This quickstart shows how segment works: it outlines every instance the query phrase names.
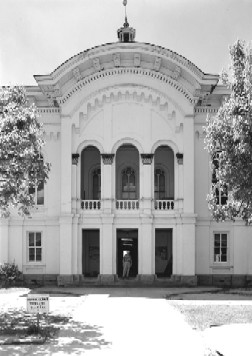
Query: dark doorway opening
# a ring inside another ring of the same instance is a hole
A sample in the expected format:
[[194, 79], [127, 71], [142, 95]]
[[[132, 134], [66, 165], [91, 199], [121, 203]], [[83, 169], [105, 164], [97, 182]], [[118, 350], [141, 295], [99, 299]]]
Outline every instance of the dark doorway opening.
[[99, 275], [100, 271], [100, 239], [99, 237], [100, 233], [98, 229], [95, 229], [91, 230], [83, 230], [82, 233], [82, 274], [86, 277], [96, 277]]
[[123, 262], [122, 264], [124, 254], [128, 251], [129, 251], [132, 259], [132, 265], [129, 273], [129, 277], [136, 277], [138, 273], [138, 230], [136, 229], [117, 229], [117, 273], [119, 277], [122, 277], [123, 271]]
[[155, 232], [155, 274], [159, 277], [170, 277], [172, 274], [172, 229], [156, 229]]

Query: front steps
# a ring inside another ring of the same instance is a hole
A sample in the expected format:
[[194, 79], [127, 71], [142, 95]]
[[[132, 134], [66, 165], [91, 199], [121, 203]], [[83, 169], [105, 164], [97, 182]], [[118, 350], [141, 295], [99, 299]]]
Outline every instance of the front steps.
[[96, 277], [86, 277], [82, 275], [34, 275], [23, 275], [22, 285], [27, 286], [32, 286], [36, 287], [41, 286], [74, 287], [120, 287], [124, 288], [151, 287], [192, 287], [197, 286], [197, 276], [172, 276], [169, 278], [159, 278], [155, 275], [138, 275], [135, 277], [131, 277], [128, 279], [123, 279], [115, 275], [100, 275]]

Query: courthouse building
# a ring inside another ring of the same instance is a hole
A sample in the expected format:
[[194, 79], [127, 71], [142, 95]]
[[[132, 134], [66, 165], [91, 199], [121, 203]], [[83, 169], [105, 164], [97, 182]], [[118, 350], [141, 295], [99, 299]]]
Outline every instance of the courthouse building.
[[[248, 284], [252, 275], [252, 230], [241, 221], [218, 223], [212, 220], [206, 201], [212, 179], [208, 153], [204, 148], [204, 127], [207, 115], [215, 115], [223, 100], [229, 93], [226, 87], [219, 84], [219, 76], [205, 73], [182, 55], [156, 45], [135, 42], [135, 31], [125, 19], [124, 26], [117, 31], [117, 42], [94, 47], [73, 56], [48, 75], [36, 75], [37, 86], [26, 87], [29, 102], [37, 105], [44, 126], [46, 143], [43, 152], [46, 161], [52, 163], [49, 179], [45, 186], [41, 185], [35, 190], [36, 206], [29, 217], [23, 218], [14, 213], [7, 219], [0, 219], [0, 262], [15, 262], [28, 280], [56, 281], [60, 284], [93, 282], [111, 284], [120, 282], [122, 275], [122, 258], [126, 251], [131, 251], [132, 261], [129, 283], [149, 283], [165, 281], [172, 284]], [[226, 201], [220, 197], [220, 204]]]

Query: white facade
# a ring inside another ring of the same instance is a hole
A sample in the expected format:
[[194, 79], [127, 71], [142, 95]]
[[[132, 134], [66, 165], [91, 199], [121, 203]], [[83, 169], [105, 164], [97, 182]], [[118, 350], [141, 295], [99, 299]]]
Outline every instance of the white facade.
[[127, 248], [131, 251], [133, 262], [131, 277], [146, 282], [165, 277], [175, 281], [196, 283], [197, 276], [200, 283], [242, 283], [252, 275], [251, 248], [251, 228], [240, 222], [217, 223], [212, 220], [205, 201], [211, 182], [208, 152], [204, 148], [204, 136], [203, 129], [207, 115], [215, 114], [228, 90], [218, 84], [218, 76], [206, 74], [185, 58], [169, 50], [149, 44], [134, 42], [119, 42], [103, 45], [80, 53], [68, 60], [49, 75], [35, 76], [38, 87], [26, 87], [29, 100], [38, 106], [46, 134], [45, 159], [53, 165], [44, 192], [44, 204], [36, 206], [30, 218], [21, 218], [14, 214], [8, 219], [2, 219], [0, 223], [0, 262], [15, 261], [26, 276], [46, 279], [57, 275], [61, 281], [69, 282], [94, 277], [105, 283], [111, 283], [122, 275], [121, 262], [123, 253]]

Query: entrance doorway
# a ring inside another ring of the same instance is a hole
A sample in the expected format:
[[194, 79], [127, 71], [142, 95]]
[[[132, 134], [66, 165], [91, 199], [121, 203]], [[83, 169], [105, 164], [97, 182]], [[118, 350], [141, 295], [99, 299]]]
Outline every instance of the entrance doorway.
[[122, 277], [123, 273], [123, 266], [122, 262], [124, 254], [128, 251], [129, 251], [132, 259], [132, 265], [129, 273], [129, 277], [136, 277], [138, 273], [138, 230], [136, 229], [117, 229], [117, 273], [119, 277]]
[[172, 274], [172, 229], [156, 229], [155, 232], [155, 272], [158, 278], [159, 277], [170, 277]]
[[95, 230], [82, 230], [82, 274], [86, 277], [96, 277], [99, 275], [100, 271], [100, 241], [99, 237], [100, 233], [98, 229], [93, 229]]

